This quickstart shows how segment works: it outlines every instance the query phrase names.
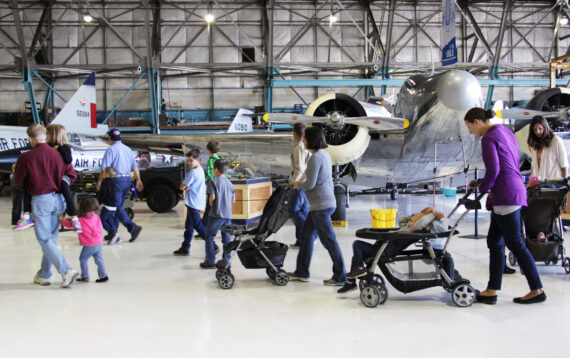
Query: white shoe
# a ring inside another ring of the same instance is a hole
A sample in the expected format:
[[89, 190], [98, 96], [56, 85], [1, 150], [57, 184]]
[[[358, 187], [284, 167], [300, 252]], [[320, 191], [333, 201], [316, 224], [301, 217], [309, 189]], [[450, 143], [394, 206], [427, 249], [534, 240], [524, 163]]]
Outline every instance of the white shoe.
[[49, 280], [49, 279], [42, 278], [40, 277], [36, 274], [33, 279], [33, 282], [41, 286], [47, 286], [51, 284]]
[[67, 272], [66, 274], [62, 275], [62, 280], [61, 287], [64, 288], [71, 286], [71, 285], [79, 275], [79, 272], [74, 270], [75, 269], [70, 268]]

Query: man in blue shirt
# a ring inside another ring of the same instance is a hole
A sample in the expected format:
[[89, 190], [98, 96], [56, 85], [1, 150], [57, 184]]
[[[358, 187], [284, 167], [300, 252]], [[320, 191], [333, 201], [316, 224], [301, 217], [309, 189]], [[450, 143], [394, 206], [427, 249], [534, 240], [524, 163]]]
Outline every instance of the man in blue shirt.
[[[136, 183], [136, 189], [140, 192], [144, 188], [140, 176], [139, 169], [135, 161], [133, 151], [121, 142], [120, 131], [115, 128], [108, 131], [111, 146], [106, 151], [103, 158], [101, 168], [113, 167], [116, 171], [115, 182], [115, 190], [117, 209], [115, 212], [118, 219], [127, 229], [131, 235], [129, 242], [135, 242], [143, 228], [135, 224], [129, 217], [122, 206], [130, 191], [132, 182], [131, 175], [131, 170], [135, 173]], [[100, 190], [101, 184], [104, 177], [101, 172], [97, 184], [97, 190]]]

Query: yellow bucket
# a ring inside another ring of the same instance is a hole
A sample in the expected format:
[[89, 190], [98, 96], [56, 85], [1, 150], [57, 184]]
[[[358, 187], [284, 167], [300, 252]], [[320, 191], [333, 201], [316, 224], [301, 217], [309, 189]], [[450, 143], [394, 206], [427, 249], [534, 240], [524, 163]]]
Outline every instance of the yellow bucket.
[[371, 209], [371, 214], [372, 228], [391, 228], [396, 227], [396, 217], [397, 209]]

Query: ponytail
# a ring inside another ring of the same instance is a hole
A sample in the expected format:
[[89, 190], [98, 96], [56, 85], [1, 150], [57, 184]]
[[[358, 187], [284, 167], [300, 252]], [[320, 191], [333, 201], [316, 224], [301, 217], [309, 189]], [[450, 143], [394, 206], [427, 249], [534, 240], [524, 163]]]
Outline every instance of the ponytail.
[[474, 123], [475, 119], [478, 119], [484, 122], [489, 122], [489, 120], [495, 117], [495, 112], [491, 109], [485, 110], [482, 108], [478, 107], [474, 107], [469, 110], [465, 115], [464, 120], [470, 123]]

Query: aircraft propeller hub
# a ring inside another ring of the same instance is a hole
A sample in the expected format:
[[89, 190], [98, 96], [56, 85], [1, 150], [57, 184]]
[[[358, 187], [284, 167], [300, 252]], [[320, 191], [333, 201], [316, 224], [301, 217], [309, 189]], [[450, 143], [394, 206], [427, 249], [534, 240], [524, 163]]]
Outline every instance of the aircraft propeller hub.
[[344, 123], [344, 115], [341, 113], [336, 111], [329, 114], [329, 120], [333, 126], [342, 126]]

